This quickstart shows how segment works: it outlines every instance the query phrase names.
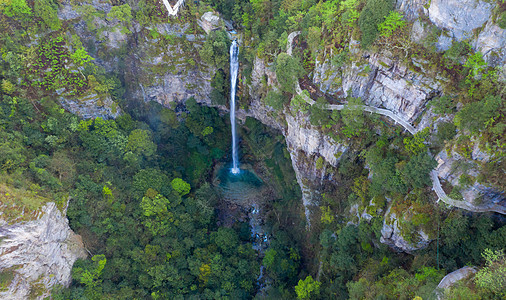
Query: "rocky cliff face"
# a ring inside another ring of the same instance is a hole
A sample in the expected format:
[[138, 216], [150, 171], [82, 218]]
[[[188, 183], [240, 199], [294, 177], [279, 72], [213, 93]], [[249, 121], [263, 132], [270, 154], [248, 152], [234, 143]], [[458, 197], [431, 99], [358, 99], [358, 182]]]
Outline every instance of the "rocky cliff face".
[[457, 41], [468, 40], [473, 49], [481, 52], [488, 63], [494, 66], [506, 64], [506, 30], [496, 25], [492, 17], [494, 8], [496, 4], [492, 1], [473, 0], [398, 0], [396, 4], [396, 8], [403, 12], [408, 20], [414, 21], [420, 17], [428, 17], [432, 24], [443, 30], [442, 34], [439, 38], [438, 50], [447, 50], [451, 45], [453, 40]]
[[403, 230], [402, 223], [407, 221], [405, 216], [397, 216], [395, 213], [391, 212], [391, 207], [389, 207], [386, 212], [383, 226], [381, 232], [380, 242], [385, 244], [397, 250], [409, 253], [424, 248], [429, 244], [431, 240], [427, 234], [422, 229], [418, 229], [415, 231], [409, 231]]
[[490, 161], [490, 156], [480, 150], [479, 143], [474, 143], [472, 151], [469, 158], [464, 157], [455, 151], [450, 151], [450, 154], [445, 150], [442, 151], [435, 157], [438, 163], [438, 165], [436, 169], [440, 177], [453, 185], [461, 187], [460, 193], [465, 201], [469, 202], [474, 205], [479, 206], [483, 204], [501, 204], [506, 207], [506, 195], [502, 192], [486, 186], [475, 181], [471, 184], [467, 186], [461, 186], [460, 181], [461, 176], [464, 175], [475, 177], [479, 176], [479, 164]]
[[[313, 80], [322, 90], [332, 94], [342, 94], [354, 97], [361, 97], [366, 105], [385, 108], [394, 112], [404, 119], [411, 122], [421, 115], [428, 100], [440, 92], [441, 85], [436, 78], [432, 77], [428, 74], [419, 73], [410, 69], [405, 65], [392, 58], [390, 53], [376, 53], [360, 52], [356, 43], [351, 43], [351, 51], [362, 56], [362, 60], [352, 62], [341, 69], [332, 67], [329, 58], [321, 64], [317, 65]], [[414, 61], [422, 67], [428, 62], [420, 61]], [[336, 81], [342, 84], [335, 85]]]
[[42, 209], [38, 219], [24, 223], [19, 223], [12, 225], [4, 225], [0, 227], [0, 269], [4, 278], [9, 278], [0, 291], [0, 299], [42, 299], [49, 296], [52, 287], [56, 284], [67, 286], [71, 283], [71, 269], [76, 259], [87, 257], [80, 237], [69, 228], [68, 221], [53, 202], [49, 202]]

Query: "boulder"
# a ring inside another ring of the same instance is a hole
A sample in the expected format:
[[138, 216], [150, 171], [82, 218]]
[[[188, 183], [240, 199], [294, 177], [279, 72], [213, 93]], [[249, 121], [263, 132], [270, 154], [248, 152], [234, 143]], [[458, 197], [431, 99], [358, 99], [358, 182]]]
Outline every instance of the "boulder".
[[199, 25], [203, 28], [208, 35], [211, 31], [219, 29], [221, 25], [220, 24], [220, 18], [216, 13], [212, 12], [206, 12], [206, 14], [205, 12], [199, 21], [198, 20]]

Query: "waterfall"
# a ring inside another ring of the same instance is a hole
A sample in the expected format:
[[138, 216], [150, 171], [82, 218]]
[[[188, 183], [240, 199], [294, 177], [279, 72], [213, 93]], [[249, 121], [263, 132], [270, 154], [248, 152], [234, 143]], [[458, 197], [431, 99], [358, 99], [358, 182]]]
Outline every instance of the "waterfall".
[[236, 128], [235, 115], [235, 104], [236, 84], [239, 65], [238, 58], [239, 51], [238, 46], [236, 41], [234, 40], [231, 45], [230, 50], [230, 73], [231, 81], [230, 104], [230, 114], [232, 137], [232, 157], [233, 161], [232, 170], [231, 170], [233, 174], [237, 174], [240, 172], [238, 159], [237, 144]]

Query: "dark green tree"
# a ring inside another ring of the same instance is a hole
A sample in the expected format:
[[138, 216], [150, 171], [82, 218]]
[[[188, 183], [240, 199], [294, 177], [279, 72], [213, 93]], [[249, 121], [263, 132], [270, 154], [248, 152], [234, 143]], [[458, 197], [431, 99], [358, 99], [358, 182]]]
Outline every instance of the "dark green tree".
[[276, 76], [279, 83], [282, 91], [290, 93], [294, 93], [296, 83], [299, 78], [303, 76], [304, 72], [301, 64], [299, 60], [285, 53], [281, 53], [277, 56], [276, 63]]

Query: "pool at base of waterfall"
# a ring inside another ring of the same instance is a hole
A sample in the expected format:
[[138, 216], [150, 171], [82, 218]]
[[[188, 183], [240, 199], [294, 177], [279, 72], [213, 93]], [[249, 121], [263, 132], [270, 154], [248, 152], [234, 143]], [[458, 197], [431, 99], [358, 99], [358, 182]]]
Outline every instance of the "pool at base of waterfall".
[[215, 174], [213, 180], [213, 184], [223, 200], [235, 203], [242, 206], [247, 207], [262, 200], [263, 196], [262, 195], [265, 191], [265, 187], [263, 181], [256, 175], [251, 166], [245, 165], [238, 172], [228, 165], [219, 165], [215, 170]]

